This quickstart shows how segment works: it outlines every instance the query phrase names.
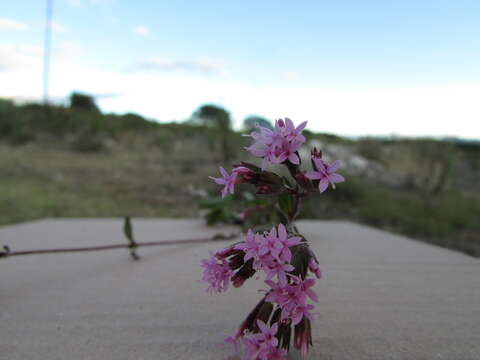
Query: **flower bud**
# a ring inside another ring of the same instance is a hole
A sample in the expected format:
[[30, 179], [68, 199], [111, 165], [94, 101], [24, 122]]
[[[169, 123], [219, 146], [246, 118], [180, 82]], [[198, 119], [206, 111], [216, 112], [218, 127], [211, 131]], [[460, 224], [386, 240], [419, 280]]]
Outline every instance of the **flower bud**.
[[233, 171], [237, 174], [237, 183], [244, 182], [249, 183], [257, 187], [257, 194], [274, 194], [278, 193], [283, 190], [283, 182], [281, 177], [276, 174], [272, 172], [267, 171], [263, 171], [258, 167], [252, 164], [243, 161], [240, 165], [233, 165], [234, 169]]
[[[268, 318], [269, 319], [274, 307], [273, 304], [269, 303], [270, 302], [265, 302], [260, 309], [256, 318], [258, 320], [260, 320], [264, 322], [264, 323], [268, 322]], [[255, 320], [255, 330], [258, 331], [257, 323]]]
[[317, 149], [315, 146], [312, 151], [311, 149], [311, 157], [314, 158], [322, 158], [322, 151]]
[[241, 252], [239, 251], [234, 249], [235, 244], [229, 246], [228, 247], [222, 248], [214, 252], [214, 254], [216, 257], [220, 259], [224, 259], [236, 253]]
[[322, 157], [322, 151], [317, 149], [315, 146], [312, 151], [311, 149], [311, 157], [312, 169], [313, 167], [314, 171], [318, 171], [318, 169], [315, 163], [315, 159], [321, 159]]
[[321, 272], [318, 264], [315, 258], [313, 257], [311, 257], [309, 263], [309, 269], [319, 280], [322, 276], [322, 274]]
[[303, 317], [301, 321], [295, 326], [294, 333], [294, 345], [301, 353], [302, 357], [305, 357], [307, 354], [309, 346], [312, 345], [311, 329], [311, 325], [310, 321], [307, 317]]
[[233, 173], [234, 171], [237, 175], [235, 183], [237, 184], [247, 182], [251, 182], [252, 179], [255, 173], [251, 170], [245, 167], [241, 166], [235, 167], [234, 165]]
[[300, 244], [292, 248], [292, 258], [291, 263], [295, 269], [291, 274], [299, 276], [303, 279], [305, 279], [307, 275], [308, 267], [310, 256], [310, 252], [307, 245]]
[[256, 271], [253, 268], [253, 259], [251, 259], [248, 261], [242, 266], [240, 268], [231, 278], [232, 285], [237, 288], [243, 285], [243, 284], [246, 280], [254, 275]]

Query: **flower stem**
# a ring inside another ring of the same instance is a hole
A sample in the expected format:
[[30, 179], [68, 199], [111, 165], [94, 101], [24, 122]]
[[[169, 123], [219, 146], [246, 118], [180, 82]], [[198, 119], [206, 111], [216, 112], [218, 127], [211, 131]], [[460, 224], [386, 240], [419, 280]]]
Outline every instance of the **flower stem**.
[[[19, 251], [10, 251], [9, 247], [4, 247], [4, 250], [0, 250], [0, 258], [5, 258], [15, 256], [50, 254], [62, 253], [85, 252], [111, 250], [123, 248], [131, 249], [131, 244], [113, 244], [109, 245], [87, 247], [65, 248], [40, 249]], [[178, 240], [144, 242], [136, 243], [136, 247], [157, 246], [166, 245], [187, 244], [220, 241], [236, 237], [238, 234], [233, 234], [229, 235], [218, 235], [208, 238], [202, 238]]]

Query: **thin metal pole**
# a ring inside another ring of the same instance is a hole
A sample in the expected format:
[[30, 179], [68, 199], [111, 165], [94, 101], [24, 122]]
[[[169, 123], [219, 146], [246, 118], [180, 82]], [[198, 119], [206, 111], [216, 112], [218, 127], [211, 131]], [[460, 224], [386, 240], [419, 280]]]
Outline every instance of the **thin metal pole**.
[[49, 83], [50, 61], [51, 44], [52, 30], [52, 26], [53, 4], [53, 0], [46, 0], [46, 21], [45, 28], [44, 51], [43, 86], [43, 100], [45, 105], [47, 105], [49, 101]]

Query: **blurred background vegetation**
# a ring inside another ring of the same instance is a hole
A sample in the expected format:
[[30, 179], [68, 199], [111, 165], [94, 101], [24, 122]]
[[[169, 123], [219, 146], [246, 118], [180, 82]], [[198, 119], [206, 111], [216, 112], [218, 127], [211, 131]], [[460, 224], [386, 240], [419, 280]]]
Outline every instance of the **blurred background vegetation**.
[[[218, 166], [222, 165], [229, 170], [232, 162], [251, 159], [243, 149], [251, 140], [242, 133], [252, 131], [255, 123], [271, 127], [271, 121], [259, 116], [250, 116], [244, 120], [244, 130], [234, 131], [228, 110], [210, 103], [193, 110], [191, 119], [180, 123], [160, 123], [146, 119], [137, 114], [102, 114], [90, 95], [73, 93], [68, 105], [16, 104], [6, 99], [0, 99], [0, 224], [8, 224], [48, 217], [114, 217], [130, 215], [137, 217], [198, 217], [206, 214], [209, 223], [242, 221], [245, 215], [232, 199], [220, 200], [218, 187], [208, 179], [209, 175], [218, 176]], [[320, 219], [348, 219], [407, 235], [425, 241], [458, 250], [474, 256], [480, 256], [480, 148], [479, 142], [454, 139], [348, 138], [306, 131], [308, 143], [301, 157], [307, 161], [309, 154], [307, 148], [321, 148], [327, 160], [340, 159], [345, 163], [342, 172], [348, 179], [335, 190], [315, 196], [305, 204], [301, 217]], [[270, 209], [268, 198], [256, 200], [246, 187], [239, 186], [235, 196], [240, 204], [258, 215], [258, 209]]]

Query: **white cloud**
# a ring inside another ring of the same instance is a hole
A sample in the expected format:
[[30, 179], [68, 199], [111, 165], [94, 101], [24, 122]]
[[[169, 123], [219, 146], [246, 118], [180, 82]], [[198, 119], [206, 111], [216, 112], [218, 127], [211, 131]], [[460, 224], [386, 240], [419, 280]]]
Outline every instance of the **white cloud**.
[[288, 116], [298, 122], [308, 119], [310, 130], [335, 133], [346, 135], [385, 135], [396, 134], [406, 136], [459, 136], [469, 138], [480, 138], [480, 111], [477, 100], [480, 86], [452, 85], [395, 88], [397, 87], [373, 88], [364, 87], [354, 88], [295, 87], [273, 85], [262, 87], [219, 79], [155, 74], [157, 75], [129, 75], [117, 80], [122, 97], [106, 99], [100, 103], [106, 109], [113, 111], [133, 111], [162, 120], [185, 119], [200, 105], [208, 102], [219, 103], [231, 111], [238, 125], [243, 118], [252, 113], [261, 114], [273, 119]]
[[29, 27], [26, 24], [12, 19], [2, 18], [0, 18], [0, 30], [25, 30]]
[[222, 61], [205, 58], [193, 59], [174, 59], [166, 57], [153, 57], [136, 63], [131, 66], [132, 71], [157, 71], [168, 72], [172, 71], [193, 72], [203, 74], [225, 74], [225, 65]]
[[34, 68], [36, 66], [38, 70], [41, 63], [42, 48], [38, 46], [26, 45], [0, 45], [0, 72], [14, 71]]
[[141, 36], [146, 37], [150, 35], [151, 34], [149, 29], [145, 26], [140, 25], [132, 27], [132, 31], [133, 33], [138, 35]]

